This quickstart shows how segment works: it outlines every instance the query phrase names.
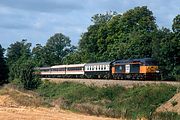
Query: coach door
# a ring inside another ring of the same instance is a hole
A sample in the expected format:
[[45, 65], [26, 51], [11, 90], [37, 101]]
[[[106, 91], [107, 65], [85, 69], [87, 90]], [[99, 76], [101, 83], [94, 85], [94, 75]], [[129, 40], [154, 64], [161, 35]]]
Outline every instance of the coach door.
[[130, 65], [128, 64], [126, 65], [125, 66], [125, 73], [130, 73]]

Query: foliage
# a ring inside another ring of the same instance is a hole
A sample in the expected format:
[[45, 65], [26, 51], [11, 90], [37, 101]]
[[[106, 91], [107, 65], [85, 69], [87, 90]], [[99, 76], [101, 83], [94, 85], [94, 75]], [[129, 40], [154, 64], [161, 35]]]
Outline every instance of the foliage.
[[18, 41], [10, 45], [10, 47], [8, 47], [7, 52], [7, 61], [10, 73], [9, 71], [9, 79], [10, 81], [14, 79], [19, 77], [20, 74], [16, 72], [16, 70], [20, 70], [21, 69], [20, 64], [21, 66], [21, 62], [23, 62], [29, 59], [30, 57], [31, 59], [31, 53], [30, 46], [31, 48], [31, 43], [27, 43], [27, 40], [23, 40], [19, 42], [20, 41]]
[[82, 59], [82, 55], [81, 52], [77, 51], [73, 51], [75, 52], [72, 52], [67, 55], [66, 56], [63, 60], [63, 64], [81, 64], [82, 62], [81, 63]]
[[118, 59], [133, 58], [152, 57], [152, 49], [153, 48], [149, 47], [149, 43], [151, 43], [152, 39], [152, 35], [153, 31], [157, 29], [157, 25], [155, 23], [155, 19], [152, 14], [153, 13], [149, 10], [148, 10], [146, 6], [142, 6], [144, 7], [135, 7], [135, 8], [128, 11], [121, 15], [122, 14], [106, 14], [102, 15], [102, 14], [98, 15], [98, 14], [92, 17], [94, 24], [88, 27], [88, 31], [82, 35], [80, 40], [79, 45], [80, 50], [84, 53], [83, 61], [86, 62], [86, 61], [90, 62], [103, 61]]
[[171, 80], [175, 79], [178, 80], [179, 70], [179, 65], [178, 60], [180, 55], [179, 48], [178, 46], [180, 45], [179, 38], [177, 35], [177, 34], [171, 32], [169, 29], [163, 28], [162, 30], [158, 30], [154, 35], [154, 39], [152, 43], [153, 51], [153, 57], [156, 58], [157, 61], [159, 61], [159, 64], [162, 76], [162, 79]]
[[33, 74], [34, 70], [34, 66], [35, 66], [32, 60], [30, 59], [26, 60], [28, 59], [20, 58], [11, 68], [11, 73], [13, 73], [13, 77], [15, 81], [12, 81], [19, 86], [20, 86], [26, 89], [32, 89], [36, 88], [40, 85], [41, 81], [40, 80], [37, 76]]
[[45, 62], [44, 55], [45, 57], [44, 48], [41, 44], [36, 44], [36, 45], [32, 50], [32, 55], [33, 61], [34, 61], [36, 66], [40, 67], [41, 66], [45, 66]]
[[133, 119], [145, 117], [146, 118], [152, 118], [153, 113], [157, 107], [161, 105], [164, 102], [170, 99], [176, 92], [176, 87], [175, 87], [168, 85], [152, 85], [130, 88], [131, 89], [126, 89], [120, 86], [108, 86], [100, 88], [93, 86], [87, 86], [82, 84], [67, 82], [57, 84], [55, 83], [51, 83], [47, 81], [46, 81], [42, 84], [41, 84], [37, 91], [40, 95], [46, 99], [47, 99], [52, 102], [53, 101], [60, 100], [59, 106], [68, 109], [70, 109], [91, 114], [100, 115], [104, 115], [112, 117], [123, 117]]
[[[76, 54], [75, 52], [77, 48], [69, 43], [71, 42], [69, 38], [61, 33], [57, 33], [51, 37], [47, 40], [47, 42], [45, 46], [43, 46], [40, 44], [36, 44], [36, 45], [32, 50], [32, 57], [35, 63], [35, 65], [39, 67], [44, 66], [50, 66], [60, 64], [68, 64], [72, 63], [73, 60], [74, 62], [76, 58]], [[71, 58], [73, 58], [72, 61], [71, 60]]]
[[7, 50], [7, 61], [10, 68], [12, 64], [16, 62], [19, 58], [23, 56], [25, 58], [29, 58], [31, 56], [31, 52], [30, 47], [31, 47], [31, 43], [27, 43], [27, 40], [23, 39], [23, 40], [19, 42], [19, 41], [16, 42], [10, 45]]
[[45, 46], [44, 47], [44, 54], [46, 54], [42, 57], [44, 57], [45, 64], [49, 66], [58, 64], [62, 64], [63, 62], [64, 57], [67, 55], [68, 55], [68, 53], [72, 52], [72, 51], [74, 47], [71, 46], [69, 37], [66, 36], [61, 33], [56, 33], [55, 35], [49, 38]]
[[[114, 14], [115, 13], [107, 13], [105, 14], [97, 14], [92, 17], [92, 21], [94, 22], [94, 25], [90, 25], [88, 28], [88, 32], [82, 34], [81, 38], [79, 42], [79, 48], [83, 56], [83, 61], [81, 62], [95, 62], [99, 60], [99, 59], [98, 55], [99, 51], [103, 51], [101, 53], [106, 50], [106, 48], [102, 46], [106, 46], [107, 43], [106, 42], [107, 30], [106, 25], [108, 21], [110, 21]], [[102, 50], [103, 49], [105, 50]], [[102, 54], [101, 55], [102, 57]]]
[[10, 45], [7, 52], [8, 62], [10, 72], [9, 73], [9, 80], [14, 82], [18, 85], [21, 86], [26, 89], [32, 89], [37, 88], [37, 87], [40, 83], [40, 81], [33, 73], [35, 65], [34, 62], [31, 57], [32, 54], [31, 53], [30, 46], [31, 48], [31, 43], [26, 43], [27, 41], [25, 40], [23, 40], [20, 42], [17, 41], [16, 43]]
[[4, 59], [4, 54], [5, 48], [4, 50], [0, 44], [0, 85], [6, 83], [8, 78], [8, 69], [5, 58]]
[[173, 19], [173, 23], [172, 28], [174, 32], [180, 33], [180, 14], [179, 14]]

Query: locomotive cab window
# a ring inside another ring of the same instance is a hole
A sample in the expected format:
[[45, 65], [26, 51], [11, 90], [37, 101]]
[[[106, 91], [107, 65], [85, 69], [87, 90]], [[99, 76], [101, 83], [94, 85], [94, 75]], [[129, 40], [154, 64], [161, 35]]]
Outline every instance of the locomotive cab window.
[[153, 60], [149, 60], [145, 62], [145, 65], [148, 66], [152, 66], [157, 65], [157, 62]]
[[115, 70], [117, 73], [121, 73], [125, 71], [125, 66], [123, 65], [124, 66], [121, 65], [117, 65], [119, 66], [115, 66]]

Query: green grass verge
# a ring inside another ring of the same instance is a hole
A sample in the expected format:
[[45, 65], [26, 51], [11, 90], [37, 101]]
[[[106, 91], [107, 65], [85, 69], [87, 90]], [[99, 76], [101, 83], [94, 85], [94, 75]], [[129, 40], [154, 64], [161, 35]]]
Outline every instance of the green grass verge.
[[103, 115], [111, 117], [122, 117], [132, 119], [140, 118], [144, 117], [150, 119], [153, 117], [153, 113], [157, 107], [161, 105], [163, 103], [171, 98], [176, 92], [176, 87], [169, 85], [162, 84], [158, 85], [153, 85], [141, 86], [128, 89], [123, 88], [125, 87], [117, 86], [105, 87], [101, 88], [94, 86], [87, 86], [83, 84], [68, 82], [60, 83], [58, 84], [45, 81], [36, 91], [46, 100], [50, 101], [48, 102], [53, 102], [64, 108], [96, 115]]

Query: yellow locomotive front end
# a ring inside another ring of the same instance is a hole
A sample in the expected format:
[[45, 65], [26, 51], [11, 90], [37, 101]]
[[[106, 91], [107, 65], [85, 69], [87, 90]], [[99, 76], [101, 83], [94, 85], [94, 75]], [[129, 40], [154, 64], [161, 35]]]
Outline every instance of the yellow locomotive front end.
[[142, 76], [146, 79], [153, 80], [159, 80], [160, 78], [159, 69], [156, 61], [152, 60], [146, 60], [145, 63], [140, 66], [140, 71], [138, 72], [142, 75], [144, 75]]
[[159, 73], [159, 71], [158, 66], [154, 66], [156, 65], [152, 66], [140, 66], [140, 73], [146, 73], [144, 74], [149, 73]]

